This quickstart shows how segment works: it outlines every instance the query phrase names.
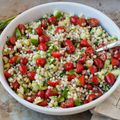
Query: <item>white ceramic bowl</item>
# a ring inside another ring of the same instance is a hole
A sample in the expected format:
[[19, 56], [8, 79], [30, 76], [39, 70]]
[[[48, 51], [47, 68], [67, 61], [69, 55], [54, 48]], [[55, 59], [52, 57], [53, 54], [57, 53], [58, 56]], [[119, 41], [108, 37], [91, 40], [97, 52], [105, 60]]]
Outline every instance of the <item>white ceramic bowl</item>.
[[3, 70], [2, 55], [2, 50], [5, 43], [7, 39], [7, 36], [11, 36], [19, 23], [27, 23], [31, 21], [35, 20], [47, 13], [53, 13], [54, 10], [57, 9], [68, 12], [69, 13], [74, 13], [78, 15], [81, 13], [82, 13], [86, 16], [90, 17], [94, 17], [100, 20], [100, 21], [102, 25], [107, 31], [109, 34], [117, 36], [120, 40], [120, 30], [112, 20], [105, 15], [99, 11], [91, 7], [81, 4], [69, 2], [56, 2], [52, 3], [49, 3], [37, 6], [30, 9], [17, 16], [9, 25], [5, 28], [0, 37], [0, 50], [0, 80], [5, 89], [19, 102], [25, 106], [31, 109], [42, 113], [54, 115], [66, 115], [78, 113], [85, 111], [94, 107], [102, 102], [107, 98], [109, 97], [112, 92], [116, 89], [120, 82], [120, 75], [117, 80], [110, 90], [99, 98], [87, 104], [81, 106], [70, 108], [63, 109], [61, 108], [51, 108], [41, 107], [28, 102], [19, 97], [10, 87], [7, 82], [3, 74]]

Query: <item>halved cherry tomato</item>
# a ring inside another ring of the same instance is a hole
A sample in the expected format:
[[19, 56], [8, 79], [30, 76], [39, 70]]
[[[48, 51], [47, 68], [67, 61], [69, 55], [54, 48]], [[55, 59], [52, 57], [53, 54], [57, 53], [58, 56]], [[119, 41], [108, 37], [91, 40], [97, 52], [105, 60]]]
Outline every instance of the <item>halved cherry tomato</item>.
[[64, 26], [58, 26], [55, 31], [55, 33], [64, 32], [66, 31]]
[[119, 60], [115, 58], [112, 58], [111, 62], [112, 66], [119, 66], [120, 64]]
[[48, 18], [49, 25], [50, 24], [54, 24], [56, 21], [56, 17], [54, 16], [52, 16]]
[[31, 71], [27, 72], [27, 73], [29, 80], [34, 80], [35, 78], [36, 72], [34, 71]]
[[67, 75], [68, 81], [70, 81], [75, 78], [76, 78], [76, 75], [74, 74], [69, 74]]
[[44, 99], [45, 97], [45, 91], [38, 91], [36, 94], [37, 97], [40, 97]]
[[80, 27], [85, 27], [87, 24], [87, 22], [85, 18], [79, 18], [77, 24], [78, 22], [78, 25], [82, 26]]
[[87, 98], [87, 99], [89, 102], [95, 99], [96, 99], [97, 96], [93, 93], [91, 94], [89, 94]]
[[11, 83], [13, 89], [16, 90], [20, 87], [20, 85], [16, 79], [15, 81]]
[[84, 86], [85, 84], [85, 77], [86, 76], [82, 75], [78, 78], [80, 82], [80, 86]]
[[47, 100], [45, 100], [43, 101], [38, 103], [37, 105], [44, 107], [48, 105], [48, 104]]
[[22, 34], [24, 34], [26, 29], [25, 25], [24, 24], [20, 24], [19, 23], [18, 28]]
[[91, 79], [93, 84], [98, 85], [99, 84], [99, 80], [97, 76], [93, 76]]
[[33, 95], [31, 96], [29, 96], [25, 97], [25, 100], [29, 101], [27, 102], [33, 103], [36, 97]]
[[80, 46], [83, 47], [89, 47], [91, 45], [89, 44], [87, 39], [82, 39], [80, 42]]
[[94, 18], [91, 18], [88, 20], [88, 24], [92, 27], [96, 27], [100, 24], [98, 20], [99, 19]]
[[48, 98], [51, 96], [57, 96], [58, 94], [59, 93], [51, 88], [49, 90], [48, 88], [46, 92], [45, 93], [45, 97]]
[[71, 40], [67, 40], [66, 39], [65, 44], [67, 48], [67, 52], [70, 54], [74, 52], [75, 52], [75, 48]]
[[47, 49], [47, 45], [44, 43], [40, 43], [38, 46], [38, 50], [46, 51]]
[[93, 74], [96, 72], [97, 72], [97, 67], [93, 65], [94, 66], [89, 67], [90, 73]]
[[10, 58], [9, 63], [11, 64], [15, 64], [17, 62], [18, 58], [18, 56], [12, 56], [14, 57]]
[[74, 67], [73, 63], [69, 62], [66, 62], [64, 67], [65, 71], [68, 71], [73, 69]]
[[95, 52], [93, 48], [91, 47], [87, 47], [86, 51], [85, 51], [87, 55], [90, 55], [94, 53]]
[[97, 67], [98, 68], [103, 68], [104, 65], [102, 60], [100, 58], [96, 58], [95, 60], [94, 58], [94, 63]]
[[44, 58], [37, 58], [36, 61], [36, 65], [39, 66], [44, 67], [44, 66], [46, 63], [46, 59]]
[[58, 51], [53, 51], [52, 54], [53, 57], [55, 58], [59, 58], [63, 55]]
[[41, 27], [42, 26], [38, 26], [35, 30], [39, 36], [43, 35], [44, 31]]
[[75, 25], [79, 24], [78, 23], [78, 18], [79, 20], [78, 16], [71, 16], [70, 18], [70, 22]]
[[4, 75], [6, 79], [7, 79], [12, 76], [8, 71], [4, 71]]
[[78, 63], [85, 63], [86, 59], [87, 59], [87, 55], [85, 54], [83, 54], [81, 58], [78, 59]]
[[48, 83], [47, 81], [48, 85], [49, 85], [53, 87], [54, 87], [59, 84], [60, 81], [58, 80], [53, 81], [49, 80], [48, 79]]
[[26, 65], [28, 63], [28, 59], [24, 57], [20, 59], [20, 63], [24, 65]]
[[39, 43], [42, 43], [40, 42], [45, 43], [47, 42], [51, 39], [46, 35], [41, 35], [38, 40], [39, 40]]
[[9, 38], [10, 43], [13, 45], [15, 45], [16, 39], [16, 38], [17, 37], [13, 36]]
[[116, 79], [115, 75], [111, 73], [109, 73], [105, 76], [105, 80], [109, 85], [113, 85], [115, 83]]
[[76, 72], [78, 73], [82, 73], [83, 69], [84, 71], [84, 67], [81, 63], [77, 63], [76, 68]]

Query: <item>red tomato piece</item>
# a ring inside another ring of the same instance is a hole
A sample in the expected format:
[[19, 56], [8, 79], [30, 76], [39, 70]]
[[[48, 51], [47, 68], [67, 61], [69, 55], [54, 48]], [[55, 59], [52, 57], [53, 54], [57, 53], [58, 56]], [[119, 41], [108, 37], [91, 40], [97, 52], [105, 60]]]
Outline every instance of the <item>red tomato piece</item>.
[[44, 66], [46, 63], [46, 59], [44, 58], [37, 58], [36, 61], [36, 65], [39, 66], [44, 67]]
[[87, 39], [82, 39], [80, 42], [80, 46], [83, 47], [89, 47], [91, 45], [89, 44]]
[[50, 24], [54, 24], [56, 21], [56, 17], [54, 16], [52, 16], [48, 18], [49, 25]]
[[14, 57], [10, 58], [9, 63], [11, 64], [15, 64], [17, 62], [18, 58], [18, 56], [12, 56]]
[[27, 73], [29, 80], [34, 80], [35, 78], [36, 72], [34, 71], [31, 71], [27, 72]]
[[30, 50], [29, 50], [28, 50], [25, 52], [29, 54], [34, 52]]
[[97, 96], [93, 93], [91, 94], [89, 94], [87, 98], [87, 99], [89, 102], [95, 99], [96, 99]]
[[20, 87], [20, 85], [16, 79], [15, 81], [11, 83], [13, 89], [16, 90]]
[[75, 103], [73, 98], [68, 98], [65, 102], [65, 104], [66, 108], [70, 108], [75, 106]]
[[8, 71], [4, 71], [4, 75], [6, 79], [7, 79], [12, 76], [9, 72], [8, 74]]
[[90, 90], [94, 89], [93, 88], [92, 84], [87, 84], [87, 88]]
[[25, 58], [21, 58], [20, 61], [21, 64], [26, 65], [28, 63], [28, 59], [24, 57]]
[[105, 53], [101, 53], [100, 56], [99, 56], [102, 61], [105, 61], [107, 58], [107, 54]]
[[63, 102], [59, 105], [61, 106], [59, 107], [66, 108], [66, 106], [65, 102]]
[[66, 62], [64, 67], [65, 71], [68, 71], [73, 69], [74, 67], [73, 63], [69, 62]]
[[65, 44], [67, 48], [67, 52], [70, 54], [74, 52], [75, 52], [75, 48], [71, 40], [67, 40], [66, 39]]
[[93, 74], [96, 72], [97, 72], [97, 67], [93, 65], [94, 66], [89, 67], [90, 73]]
[[115, 83], [116, 79], [115, 75], [111, 73], [109, 73], [105, 76], [105, 80], [109, 85], [113, 85]]
[[86, 59], [87, 59], [87, 55], [85, 54], [83, 54], [81, 58], [78, 59], [78, 63], [85, 63]]
[[87, 25], [87, 22], [85, 18], [79, 18], [77, 23], [78, 23], [79, 26], [84, 27]]
[[98, 68], [103, 68], [104, 65], [102, 60], [98, 58], [96, 58], [95, 60], [94, 58], [94, 63], [97, 67]]
[[47, 49], [47, 45], [44, 43], [40, 43], [38, 46], [38, 50], [46, 51]]
[[86, 51], [85, 51], [87, 55], [90, 55], [94, 53], [95, 52], [93, 48], [91, 47], [87, 47]]
[[58, 80], [53, 81], [49, 80], [48, 81], [47, 83], [49, 83], [47, 84], [53, 87], [57, 87], [55, 86], [58, 85], [60, 81]]
[[15, 45], [16, 39], [16, 38], [17, 37], [13, 36], [9, 38], [10, 43], [13, 45]]
[[85, 77], [86, 76], [82, 75], [78, 78], [80, 82], [80, 86], [84, 86], [85, 84]]
[[76, 75], [74, 74], [69, 74], [67, 75], [68, 81], [70, 81], [75, 78], [76, 78]]
[[89, 103], [89, 102], [86, 98], [83, 102], [83, 104], [85, 104]]
[[78, 21], [79, 17], [77, 16], [71, 16], [70, 18], [70, 22], [75, 25], [79, 24], [78, 23]]
[[51, 39], [46, 35], [41, 35], [38, 40], [39, 40], [39, 43], [45, 43], [49, 41]]
[[20, 24], [19, 23], [18, 28], [22, 34], [24, 34], [26, 29], [25, 25], [24, 24]]
[[51, 96], [57, 96], [58, 94], [59, 93], [51, 88], [49, 90], [48, 88], [46, 92], [45, 93], [45, 97], [48, 98]]
[[64, 32], [66, 31], [64, 26], [58, 26], [55, 31], [55, 33]]
[[45, 21], [44, 19], [41, 23], [41, 27], [43, 27], [45, 29], [48, 27], [46, 19]]
[[27, 66], [25, 65], [20, 65], [19, 68], [20, 73], [24, 75], [25, 74], [27, 73]]
[[44, 99], [45, 97], [45, 91], [38, 91], [36, 94], [37, 97], [40, 97]]
[[36, 97], [33, 95], [32, 96], [28, 96], [24, 99], [31, 103], [33, 103]]
[[119, 66], [120, 64], [119, 60], [115, 58], [112, 58], [111, 62], [112, 66]]
[[99, 80], [97, 76], [93, 76], [91, 79], [93, 84], [98, 85], [99, 84]]
[[37, 105], [44, 107], [48, 105], [48, 104], [47, 100], [45, 100], [43, 101], [38, 103]]
[[55, 58], [59, 58], [63, 55], [58, 51], [53, 51], [52, 54], [53, 57]]
[[39, 36], [43, 35], [44, 31], [39, 25], [35, 30]]
[[84, 67], [81, 63], [77, 63], [76, 68], [76, 72], [78, 73], [82, 73], [83, 69], [84, 71]]
[[96, 27], [100, 24], [98, 20], [99, 19], [93, 18], [92, 18], [88, 20], [88, 24], [92, 27]]
[[116, 53], [118, 54], [114, 54], [114, 57], [120, 60], [120, 53]]

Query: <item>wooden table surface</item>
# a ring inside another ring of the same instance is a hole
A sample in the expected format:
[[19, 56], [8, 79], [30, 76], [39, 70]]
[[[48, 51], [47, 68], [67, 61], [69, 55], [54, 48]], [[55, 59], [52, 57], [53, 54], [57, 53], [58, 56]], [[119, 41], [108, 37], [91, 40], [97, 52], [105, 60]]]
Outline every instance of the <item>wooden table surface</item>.
[[[20, 104], [7, 93], [4, 89], [0, 83], [0, 120], [38, 120], [76, 120], [90, 120], [91, 116], [91, 114], [89, 111], [82, 113], [74, 115], [64, 116], [54, 116], [46, 115], [39, 113], [33, 111], [25, 107]], [[71, 0], [0, 0], [0, 19], [4, 19], [14, 15], [16, 15], [27, 9], [37, 5], [49, 2], [62, 1], [73, 1]], [[118, 24], [119, 27], [120, 25], [120, 4], [120, 0], [74, 0], [76, 2], [85, 4], [91, 6], [100, 10], [105, 13]], [[106, 23], [107, 25], [107, 21], [105, 21]]]

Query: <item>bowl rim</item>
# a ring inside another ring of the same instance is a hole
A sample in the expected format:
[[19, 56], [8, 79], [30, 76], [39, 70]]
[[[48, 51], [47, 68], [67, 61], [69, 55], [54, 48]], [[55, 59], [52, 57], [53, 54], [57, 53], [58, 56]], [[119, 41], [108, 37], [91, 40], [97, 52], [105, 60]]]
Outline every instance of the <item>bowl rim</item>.
[[[19, 102], [25, 106], [33, 110], [43, 113], [54, 115], [65, 115], [78, 113], [80, 111], [85, 111], [91, 108], [96, 106], [96, 104], [102, 102], [104, 100], [113, 93], [120, 83], [120, 75], [117, 79], [115, 83], [108, 92], [107, 92], [100, 97], [95, 100], [91, 102], [90, 103], [75, 107], [71, 108], [63, 108], [65, 109], [59, 108], [53, 108], [43, 107], [36, 105], [32, 103], [30, 103], [23, 99], [18, 96], [10, 87], [11, 86], [6, 87], [5, 82], [6, 78], [5, 80], [3, 73], [0, 73], [0, 81], [4, 87], [8, 92], [11, 96], [12, 96]], [[52, 3], [47, 3], [40, 5], [38, 5], [27, 10], [22, 13], [15, 18], [3, 31], [1, 35], [0, 40], [2, 43], [2, 38], [3, 38], [6, 32], [11, 26], [15, 21], [19, 20], [20, 17], [23, 16], [29, 12], [35, 10], [33, 9], [37, 9], [39, 7], [59, 4], [59, 5], [66, 4], [64, 5], [69, 5], [71, 4], [77, 7], [82, 6], [92, 10], [103, 16], [104, 16], [105, 19], [110, 21], [115, 26], [118, 32], [119, 31], [120, 33], [120, 30], [116, 24], [108, 17], [104, 14], [98, 10], [94, 8], [80, 3], [68, 2], [50, 2]], [[0, 58], [1, 60], [2, 58], [2, 57]]]

